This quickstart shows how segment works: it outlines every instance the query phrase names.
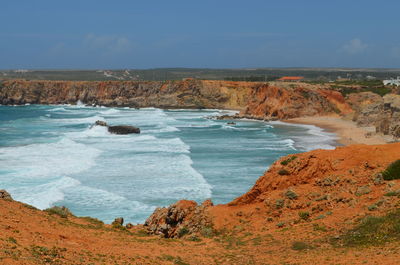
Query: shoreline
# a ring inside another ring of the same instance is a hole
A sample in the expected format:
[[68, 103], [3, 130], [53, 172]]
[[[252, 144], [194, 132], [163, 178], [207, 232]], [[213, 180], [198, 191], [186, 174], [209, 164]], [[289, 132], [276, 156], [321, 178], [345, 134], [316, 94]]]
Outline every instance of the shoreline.
[[375, 134], [375, 129], [372, 127], [358, 127], [354, 122], [349, 120], [345, 120], [339, 117], [331, 116], [314, 116], [312, 117], [305, 117], [282, 120], [284, 122], [296, 124], [300, 124], [313, 125], [321, 128], [329, 132], [335, 133], [339, 137], [336, 141], [340, 144], [344, 146], [356, 144], [376, 145], [385, 144], [389, 143], [391, 139], [382, 135]]

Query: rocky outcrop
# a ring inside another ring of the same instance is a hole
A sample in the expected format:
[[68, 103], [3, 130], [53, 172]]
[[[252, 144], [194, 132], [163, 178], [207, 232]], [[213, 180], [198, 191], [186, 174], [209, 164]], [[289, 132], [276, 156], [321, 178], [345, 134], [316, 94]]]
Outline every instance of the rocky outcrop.
[[357, 106], [353, 119], [358, 125], [363, 127], [372, 126], [376, 128], [376, 132], [392, 136], [395, 138], [400, 138], [400, 95], [390, 94], [385, 95], [383, 98], [378, 95], [372, 93], [366, 92], [367, 93], [351, 94], [348, 101]]
[[207, 213], [207, 208], [214, 206], [210, 200], [206, 200], [202, 205], [198, 205], [195, 201], [182, 200], [166, 208], [157, 208], [151, 216], [146, 221], [144, 225], [147, 227], [148, 232], [152, 234], [157, 234], [167, 238], [181, 237], [187, 234], [199, 232], [206, 227], [212, 226], [212, 221]]
[[124, 222], [124, 218], [122, 217], [118, 217], [117, 219], [116, 217], [112, 223], [113, 226], [122, 226]]
[[400, 138], [400, 95], [388, 94], [383, 97], [384, 102], [383, 103], [382, 111], [377, 119], [376, 125], [376, 129], [378, 133], [380, 132], [387, 135], [391, 135], [396, 138]]
[[114, 134], [118, 134], [122, 135], [127, 134], [134, 134], [132, 133], [138, 134], [140, 133], [140, 129], [136, 127], [124, 125], [119, 125], [121, 126], [109, 126], [108, 129], [109, 132]]
[[[228, 205], [241, 205], [262, 202], [272, 196], [272, 193], [279, 191], [285, 191], [291, 189], [297, 189], [301, 190], [301, 186], [310, 188], [302, 190], [309, 190], [314, 186], [338, 186], [340, 182], [341, 192], [347, 190], [349, 196], [355, 193], [351, 190], [355, 183], [362, 184], [374, 183], [375, 179], [381, 171], [385, 169], [388, 164], [400, 158], [400, 143], [395, 144], [381, 145], [375, 146], [357, 145], [337, 148], [336, 150], [317, 150], [309, 152], [285, 157], [277, 161], [259, 178], [254, 186], [245, 194], [235, 200]], [[352, 183], [346, 183], [347, 179], [339, 176], [345, 176], [350, 174], [354, 178]], [[321, 194], [326, 194], [326, 191], [317, 191]], [[315, 192], [318, 189], [313, 188]], [[333, 189], [332, 192], [338, 192]], [[349, 188], [346, 186], [353, 186]]]
[[339, 114], [345, 114], [353, 111], [339, 92], [325, 89], [316, 89], [305, 84], [294, 84], [290, 86], [283, 87], [278, 84], [271, 83], [273, 84], [264, 84], [257, 87], [252, 90], [249, 96], [249, 101], [245, 110], [240, 113], [240, 115], [246, 118], [270, 119], [286, 119], [307, 116], [325, 115], [334, 113]]
[[125, 135], [126, 134], [134, 134], [132, 133], [139, 134], [141, 129], [133, 126], [123, 125], [113, 126], [109, 126], [106, 122], [97, 120], [94, 125], [97, 126], [103, 126], [108, 128], [108, 132], [115, 134]]
[[0, 199], [12, 201], [13, 200], [11, 196], [6, 190], [2, 189], [1, 191], [0, 189]]

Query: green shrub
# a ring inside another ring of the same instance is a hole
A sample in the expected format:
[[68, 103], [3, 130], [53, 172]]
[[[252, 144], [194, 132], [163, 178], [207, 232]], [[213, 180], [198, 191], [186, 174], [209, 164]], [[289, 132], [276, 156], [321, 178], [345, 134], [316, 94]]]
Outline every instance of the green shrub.
[[95, 225], [101, 226], [104, 225], [104, 222], [96, 218], [90, 217], [91, 216], [88, 216], [84, 217], [80, 217], [83, 219]]
[[385, 171], [382, 172], [383, 178], [385, 180], [389, 180], [400, 179], [400, 159], [399, 159], [388, 166]]
[[294, 191], [290, 190], [288, 190], [285, 194], [286, 197], [293, 200], [293, 199], [297, 199], [298, 197], [298, 196]]
[[316, 231], [320, 231], [327, 232], [328, 230], [325, 225], [313, 224], [313, 230]]
[[289, 175], [290, 174], [289, 171], [288, 171], [285, 169], [280, 169], [278, 172], [279, 175]]
[[284, 199], [277, 199], [275, 205], [276, 209], [280, 209], [284, 207], [285, 202]]
[[297, 158], [297, 156], [291, 156], [291, 157], [285, 160], [281, 161], [280, 165], [281, 163], [281, 165], [285, 165], [285, 166], [289, 164], [291, 162]]
[[309, 212], [299, 212], [298, 214], [300, 218], [304, 220], [308, 220], [310, 217], [310, 216]]
[[200, 232], [202, 236], [210, 238], [211, 237], [215, 236], [216, 233], [212, 226], [204, 226], [201, 230]]
[[69, 215], [73, 215], [72, 214], [68, 208], [63, 206], [56, 206], [43, 210], [46, 212], [52, 215], [57, 215], [63, 218], [67, 218]]
[[400, 241], [400, 209], [398, 209], [392, 212], [391, 212], [384, 216], [379, 217], [375, 217], [371, 216], [365, 218], [354, 228], [350, 230], [340, 237], [338, 241], [331, 241], [335, 244], [339, 243], [344, 246], [348, 246], [352, 247], [357, 246], [367, 246], [369, 245], [380, 246], [387, 242]]
[[285, 226], [285, 222], [281, 222], [275, 225], [279, 228], [281, 228]]
[[178, 232], [178, 237], [182, 237], [187, 234], [189, 233], [189, 229], [186, 227], [182, 227]]
[[300, 251], [309, 249], [313, 249], [311, 248], [313, 247], [304, 242], [298, 241], [296, 241], [292, 243], [292, 247], [290, 247], [294, 250]]
[[11, 243], [17, 244], [17, 241], [14, 237], [10, 237], [6, 240]]
[[384, 196], [389, 196], [387, 197], [394, 196], [400, 196], [400, 190], [396, 190], [398, 191], [391, 191], [384, 194]]

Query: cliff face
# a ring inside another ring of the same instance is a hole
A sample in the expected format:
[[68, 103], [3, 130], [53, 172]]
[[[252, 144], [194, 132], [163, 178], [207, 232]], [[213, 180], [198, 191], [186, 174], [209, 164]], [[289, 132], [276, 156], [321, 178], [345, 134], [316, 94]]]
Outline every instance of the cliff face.
[[260, 118], [284, 119], [305, 116], [314, 116], [332, 114], [346, 114], [353, 111], [339, 92], [325, 89], [312, 87], [305, 84], [293, 84], [288, 86], [285, 84], [274, 83], [272, 84], [266, 84], [255, 88], [250, 91], [249, 100], [246, 110], [241, 113], [244, 115], [248, 115]]
[[[256, 183], [250, 191], [231, 202], [230, 205], [240, 205], [261, 202], [271, 197], [271, 193], [278, 191], [285, 191], [290, 188], [296, 189], [296, 187], [309, 186], [310, 190], [317, 191], [321, 194], [326, 194], [328, 187], [340, 186], [340, 191], [330, 188], [330, 192], [338, 194], [356, 198], [354, 188], [358, 186], [366, 185], [371, 186], [380, 186], [383, 181], [379, 175], [390, 163], [400, 158], [400, 143], [395, 144], [381, 145], [376, 146], [358, 145], [344, 147], [340, 147], [335, 150], [317, 150], [292, 156], [285, 157], [275, 162], [265, 174], [258, 179]], [[320, 190], [319, 186], [325, 188], [325, 190]], [[348, 179], [353, 179], [349, 182], [348, 183]]]
[[0, 103], [5, 104], [24, 104], [28, 103], [33, 104], [74, 104], [79, 100], [87, 104], [92, 104], [112, 106], [149, 107], [172, 108], [227, 108], [240, 109], [245, 106], [246, 96], [251, 86], [244, 82], [228, 82], [191, 80], [185, 81], [151, 82], [117, 81], [99, 82], [46, 81], [33, 81], [13, 80], [11, 81], [4, 81], [0, 90]]
[[242, 110], [242, 115], [263, 118], [291, 118], [310, 115], [319, 115], [336, 113], [341, 114], [350, 112], [351, 109], [339, 92], [324, 89], [306, 84], [296, 84], [290, 85], [282, 83], [274, 83], [270, 84], [249, 82], [239, 82], [200, 80], [170, 81], [165, 82], [125, 81], [91, 82], [53, 81], [35, 81], [11, 80], [0, 83], [0, 104], [6, 104], [74, 104], [79, 100], [87, 104], [111, 106], [177, 108], [218, 108]]
[[353, 94], [349, 95], [348, 100], [354, 106], [355, 112], [353, 119], [360, 126], [372, 126], [376, 128], [376, 132], [386, 135], [390, 135], [395, 138], [400, 138], [400, 95], [392, 94], [386, 94], [383, 98], [378, 95], [367, 92], [365, 93]]

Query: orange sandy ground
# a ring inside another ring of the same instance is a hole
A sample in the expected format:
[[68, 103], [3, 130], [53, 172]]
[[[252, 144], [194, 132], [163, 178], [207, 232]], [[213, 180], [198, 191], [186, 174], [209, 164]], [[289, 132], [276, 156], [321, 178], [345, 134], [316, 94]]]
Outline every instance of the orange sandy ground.
[[[374, 184], [374, 176], [395, 160], [400, 158], [400, 143], [374, 146], [359, 145], [339, 148], [334, 151], [318, 150], [297, 155], [296, 159], [286, 166], [281, 165], [279, 160], [261, 177], [249, 192], [228, 205], [217, 205], [209, 209], [218, 233], [209, 237], [198, 235], [195, 242], [190, 234], [180, 239], [168, 239], [146, 235], [140, 225], [126, 231], [99, 224], [89, 219], [72, 217], [64, 218], [34, 209], [21, 203], [0, 200], [0, 264], [252, 264], [399, 264], [400, 252], [400, 242], [394, 242], [378, 247], [360, 247], [356, 248], [333, 246], [329, 243], [329, 239], [341, 234], [355, 225], [359, 219], [369, 214], [380, 215], [399, 206], [399, 197], [384, 198], [384, 192], [400, 189], [400, 180]], [[301, 241], [311, 245], [312, 249], [297, 251], [291, 248], [293, 241]], [[378, 200], [385, 200], [378, 210], [373, 212], [368, 211], [367, 207]], [[299, 197], [294, 200], [286, 199], [284, 194], [289, 189], [294, 190]], [[273, 207], [277, 198], [285, 198], [285, 207], [278, 210]], [[366, 185], [371, 188], [368, 194], [356, 195], [358, 188]], [[298, 215], [299, 211], [308, 211], [311, 215], [309, 220], [301, 220]], [[282, 176], [277, 173], [282, 167], [289, 171], [289, 175]], [[322, 194], [329, 194], [328, 199], [321, 201], [314, 199]], [[326, 183], [326, 177], [334, 181], [328, 185], [321, 184]], [[315, 229], [316, 225], [325, 227], [324, 231]], [[326, 216], [322, 219], [315, 218], [322, 214]], [[278, 223], [284, 223], [283, 227], [277, 227]]]

